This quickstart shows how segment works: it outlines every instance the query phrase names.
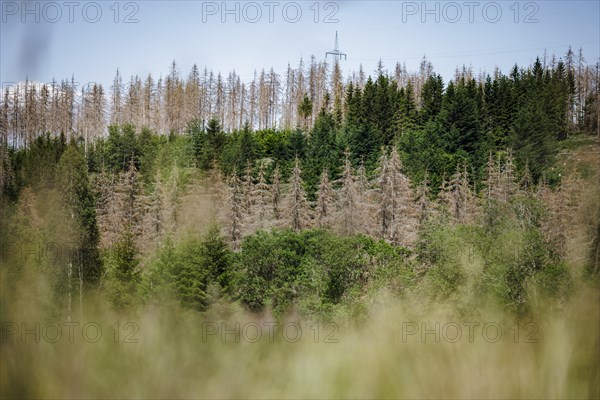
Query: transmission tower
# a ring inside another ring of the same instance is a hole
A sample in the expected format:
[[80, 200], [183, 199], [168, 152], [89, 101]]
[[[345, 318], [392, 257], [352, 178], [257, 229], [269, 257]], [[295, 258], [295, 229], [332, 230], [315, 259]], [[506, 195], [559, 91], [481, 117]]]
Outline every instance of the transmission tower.
[[340, 62], [338, 61], [343, 57], [345, 61], [347, 58], [347, 54], [344, 53], [339, 50], [338, 33], [336, 30], [335, 41], [335, 46], [333, 50], [331, 51], [326, 52], [326, 59], [328, 55], [332, 55], [335, 63], [336, 63]]

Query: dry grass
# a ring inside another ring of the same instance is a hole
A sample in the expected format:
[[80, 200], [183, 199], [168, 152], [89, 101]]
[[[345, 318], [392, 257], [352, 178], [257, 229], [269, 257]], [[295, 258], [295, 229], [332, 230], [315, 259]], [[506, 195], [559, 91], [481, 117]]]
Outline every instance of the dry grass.
[[[286, 341], [282, 331], [275, 331], [273, 341], [269, 341], [267, 321], [229, 307], [230, 316], [222, 320], [214, 309], [210, 317], [163, 308], [144, 308], [131, 315], [119, 315], [108, 311], [98, 302], [86, 305], [85, 315], [102, 328], [102, 337], [94, 343], [82, 336], [83, 323], [74, 329], [74, 341], [70, 343], [67, 326], [62, 327], [63, 336], [55, 343], [49, 343], [55, 336], [55, 330], [43, 328], [53, 321], [43, 312], [21, 303], [11, 316], [22, 315], [16, 322], [26, 322], [30, 328], [40, 321], [40, 341], [36, 344], [34, 334], [6, 336], [8, 319], [4, 319], [1, 367], [2, 397], [62, 398], [442, 398], [597, 398], [600, 394], [600, 300], [596, 289], [583, 289], [560, 311], [539, 308], [533, 320], [517, 322], [503, 312], [484, 310], [476, 317], [461, 317], [449, 305], [424, 305], [416, 299], [400, 302], [382, 296], [371, 309], [368, 322], [359, 327], [349, 320], [338, 320], [339, 330], [328, 339], [337, 339], [338, 343], [325, 343], [326, 335], [334, 331], [330, 325], [321, 324], [318, 339], [315, 344], [315, 325], [299, 321], [303, 329], [299, 341], [292, 343], [297, 329], [288, 328]], [[239, 343], [233, 333], [223, 334], [223, 321], [228, 321], [230, 330], [239, 322]], [[252, 344], [256, 329], [245, 328], [250, 321], [262, 327], [262, 339]], [[133, 328], [125, 322], [133, 322], [139, 329], [131, 338], [138, 343], [122, 343]], [[440, 326], [436, 334], [421, 335], [421, 328], [434, 329], [437, 322]], [[114, 322], [119, 322], [119, 343], [115, 343]], [[97, 334], [93, 327], [87, 331], [90, 340]], [[476, 323], [471, 338], [467, 323]], [[502, 333], [498, 340], [495, 326], [501, 326]], [[457, 326], [461, 327], [462, 336], [457, 338]], [[416, 325], [419, 333], [409, 334]], [[514, 338], [518, 323], [520, 335]], [[216, 326], [219, 332], [211, 334]]]

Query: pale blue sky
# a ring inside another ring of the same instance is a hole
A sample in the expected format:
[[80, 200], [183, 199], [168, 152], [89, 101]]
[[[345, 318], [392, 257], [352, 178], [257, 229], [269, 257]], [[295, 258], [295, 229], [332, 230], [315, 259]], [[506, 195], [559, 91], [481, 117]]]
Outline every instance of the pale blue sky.
[[[424, 53], [446, 80], [451, 78], [457, 65], [472, 65], [476, 73], [484, 69], [490, 73], [497, 65], [506, 73], [513, 64], [527, 65], [545, 51], [563, 56], [570, 44], [576, 53], [581, 46], [589, 63], [596, 63], [600, 52], [600, 1], [473, 1], [439, 2], [381, 1], [275, 1], [269, 4], [260, 0], [249, 6], [244, 2], [230, 2], [225, 6], [235, 12], [222, 16], [223, 2], [187, 1], [96, 1], [29, 2], [1, 0], [0, 74], [3, 85], [26, 79], [48, 82], [74, 76], [77, 83], [99, 82], [108, 87], [118, 66], [124, 78], [137, 74], [144, 77], [150, 72], [156, 77], [168, 73], [170, 62], [175, 59], [182, 75], [186, 77], [193, 63], [224, 73], [234, 69], [246, 82], [252, 78], [253, 71], [273, 66], [278, 73], [284, 74], [288, 62], [296, 67], [301, 56], [307, 61], [312, 53], [320, 60], [333, 46], [335, 31], [339, 31], [340, 47], [349, 56], [342, 65], [345, 75], [362, 62], [367, 73], [372, 73], [381, 57], [385, 67], [392, 69], [396, 61], [405, 62], [409, 70], [416, 70]], [[325, 17], [333, 12], [333, 21], [325, 22]], [[294, 24], [297, 8], [303, 13]], [[123, 22], [132, 13], [133, 24]], [[273, 10], [273, 22], [269, 21], [269, 10]], [[256, 4], [263, 15], [258, 19]]]

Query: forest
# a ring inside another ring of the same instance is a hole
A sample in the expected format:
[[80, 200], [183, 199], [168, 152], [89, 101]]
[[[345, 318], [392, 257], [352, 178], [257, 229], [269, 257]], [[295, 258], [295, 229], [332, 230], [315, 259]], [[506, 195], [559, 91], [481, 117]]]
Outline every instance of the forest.
[[[96, 396], [225, 397], [293, 397], [509, 397], [593, 398], [600, 396], [599, 278], [600, 274], [600, 63], [592, 65], [569, 48], [563, 56], [539, 57], [530, 65], [475, 75], [470, 67], [457, 68], [454, 79], [445, 82], [425, 57], [416, 73], [399, 64], [387, 71], [381, 60], [371, 75], [361, 70], [344, 78], [339, 64], [311, 59], [281, 74], [263, 70], [246, 83], [232, 71], [227, 77], [194, 67], [184, 79], [174, 60], [166, 78], [132, 76], [127, 84], [118, 71], [109, 89], [95, 83], [78, 87], [74, 78], [47, 84], [27, 81], [5, 88], [0, 105], [0, 254], [2, 342], [2, 397], [79, 397], [88, 389]], [[405, 322], [420, 327], [421, 321], [429, 327], [478, 321], [505, 327], [502, 342], [460, 340], [457, 346], [422, 335], [422, 341], [406, 344]], [[64, 327], [58, 344], [28, 340], [26, 326], [11, 321], [51, 323], [62, 321], [93, 322], [103, 327], [104, 336], [96, 348], [77, 337], [73, 346]], [[226, 335], [245, 335], [239, 324], [266, 322], [280, 326], [293, 321], [304, 329], [300, 343], [230, 342]], [[228, 328], [221, 341], [204, 343], [207, 325]], [[361, 364], [383, 372], [354, 378], [353, 369]], [[129, 323], [140, 342], [117, 340]], [[318, 329], [335, 333], [336, 344], [316, 340]], [[182, 367], [181, 376], [166, 382], [160, 371]], [[295, 379], [300, 364], [317, 372]], [[477, 369], [485, 376], [486, 385], [472, 382]], [[259, 359], [262, 369], [239, 369]], [[91, 365], [104, 379], [77, 366]], [[240, 378], [226, 385], [231, 369]], [[518, 358], [521, 376], [511, 372]], [[419, 382], [417, 386], [403, 385], [404, 379]]]

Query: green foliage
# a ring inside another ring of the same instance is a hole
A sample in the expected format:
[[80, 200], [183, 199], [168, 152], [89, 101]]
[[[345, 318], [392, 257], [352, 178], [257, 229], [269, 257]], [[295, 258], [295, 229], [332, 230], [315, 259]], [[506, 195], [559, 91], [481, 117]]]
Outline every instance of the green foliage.
[[75, 251], [77, 266], [82, 272], [82, 279], [87, 284], [95, 284], [99, 282], [102, 271], [102, 265], [98, 248], [99, 240], [99, 233], [96, 220], [95, 199], [90, 187], [86, 163], [81, 150], [71, 144], [63, 153], [58, 163], [56, 180], [63, 197], [66, 215], [66, 221], [70, 221], [73, 243], [76, 247]]
[[504, 305], [517, 312], [528, 311], [532, 289], [538, 289], [545, 295], [559, 300], [563, 299], [569, 294], [572, 283], [571, 276], [565, 265], [555, 254], [552, 248], [543, 236], [540, 226], [543, 209], [539, 203], [533, 199], [517, 197], [509, 207], [493, 206], [485, 213], [497, 215], [493, 218], [486, 219], [493, 227], [485, 227], [480, 238], [476, 245], [483, 259], [485, 275], [484, 282], [490, 288], [490, 292]]
[[238, 167], [245, 165], [250, 162], [253, 162], [257, 157], [257, 146], [250, 126], [248, 122], [246, 122], [242, 130], [239, 141], [241, 154], [240, 161]]
[[106, 285], [111, 302], [116, 309], [124, 309], [133, 305], [136, 303], [137, 288], [139, 281], [140, 270], [139, 269], [139, 262], [133, 236], [129, 228], [126, 228], [121, 238], [106, 255], [105, 263], [107, 271], [106, 281]]
[[161, 150], [169, 146], [164, 146], [165, 142], [164, 138], [159, 137], [147, 128], [143, 128], [137, 138], [140, 164], [139, 170], [143, 177], [150, 179], [153, 175], [157, 163], [158, 166], [163, 165], [160, 155]]
[[209, 228], [202, 240], [201, 245], [205, 263], [208, 269], [209, 276], [225, 291], [229, 290], [230, 281], [232, 272], [230, 266], [232, 260], [232, 256], [228, 247], [224, 239], [220, 234], [218, 225], [212, 224]]
[[303, 126], [305, 130], [307, 129], [308, 125], [308, 118], [311, 116], [312, 112], [313, 105], [307, 93], [305, 93], [302, 101], [298, 106], [298, 114], [302, 117], [303, 121]]
[[138, 142], [135, 132], [135, 127], [132, 125], [124, 125], [120, 127], [112, 126], [108, 128], [109, 133], [104, 154], [108, 170], [115, 172], [125, 171], [129, 163], [133, 159], [137, 169], [139, 170], [140, 166], [141, 147]]
[[486, 209], [480, 226], [464, 226], [452, 224], [444, 219], [431, 220], [422, 227], [416, 251], [419, 271], [423, 277], [422, 284], [429, 297], [467, 302], [471, 308], [480, 306], [489, 300], [517, 313], [529, 311], [534, 293], [540, 293], [543, 297], [552, 301], [564, 301], [571, 292], [573, 281], [565, 263], [558, 258], [544, 238], [540, 226], [543, 209], [537, 201], [530, 198], [516, 197], [512, 204], [491, 204]]
[[541, 292], [545, 297], [562, 300], [567, 298], [572, 292], [574, 287], [574, 283], [567, 264], [561, 261], [553, 261], [548, 264], [540, 271], [535, 275], [534, 280], [535, 287], [539, 288]]
[[293, 154], [289, 153], [288, 143], [291, 131], [284, 131], [267, 129], [258, 131], [255, 134], [255, 138], [257, 146], [257, 152], [261, 158], [270, 158], [276, 160], [293, 159]]
[[430, 294], [433, 298], [440, 299], [445, 299], [452, 295], [466, 280], [465, 274], [459, 263], [447, 263], [449, 264], [442, 265], [436, 264], [428, 271], [427, 278], [429, 284], [431, 288]]
[[220, 125], [217, 119], [209, 119], [208, 125], [205, 128], [200, 121], [196, 120], [188, 124], [186, 131], [191, 141], [193, 156], [196, 166], [204, 170], [210, 169], [219, 158], [227, 142], [227, 138]]
[[428, 78], [423, 86], [421, 97], [421, 107], [419, 115], [422, 123], [424, 123], [433, 119], [439, 114], [442, 109], [444, 84], [441, 75], [432, 75]]
[[204, 253], [201, 244], [193, 241], [189, 241], [182, 244], [175, 255], [168, 260], [171, 264], [169, 270], [174, 279], [173, 284], [176, 297], [182, 307], [197, 310], [203, 310], [209, 303], [208, 291], [209, 271]]
[[307, 140], [305, 134], [300, 130], [294, 130], [289, 134], [288, 139], [288, 154], [292, 159], [296, 157], [303, 159], [306, 154], [307, 144]]
[[56, 166], [66, 147], [66, 141], [64, 135], [57, 137], [52, 137], [48, 134], [37, 137], [27, 150], [21, 150], [14, 154], [15, 159], [13, 163], [15, 170], [22, 172], [16, 176], [20, 186], [32, 186], [35, 190], [52, 188], [55, 184], [56, 172]]
[[98, 173], [102, 171], [115, 173], [124, 172], [128, 169], [130, 162], [133, 161], [136, 168], [144, 178], [145, 184], [149, 185], [157, 170], [165, 167], [169, 168], [176, 162], [181, 166], [188, 166], [191, 162], [192, 155], [191, 146], [185, 136], [177, 136], [173, 138], [158, 135], [147, 128], [142, 128], [138, 134], [133, 125], [125, 125], [121, 126], [109, 126], [109, 134], [107, 139], [100, 139], [88, 150], [87, 161], [90, 172]]
[[219, 163], [224, 173], [229, 174], [234, 170], [239, 171], [243, 171], [248, 164], [252, 165], [258, 157], [259, 150], [257, 140], [248, 123], [246, 123], [241, 131], [235, 131], [226, 137], [225, 143], [219, 158]]
[[171, 240], [167, 241], [157, 254], [150, 264], [148, 272], [144, 274], [141, 289], [142, 295], [148, 300], [156, 299], [161, 301], [176, 300], [183, 308], [201, 311], [206, 309], [214, 299], [210, 288], [216, 286], [219, 295], [226, 295], [230, 285], [232, 255], [224, 240], [220, 235], [218, 226], [212, 225], [204, 236], [200, 238], [193, 237], [175, 245]]
[[445, 299], [451, 296], [466, 280], [466, 274], [463, 262], [468, 252], [472, 251], [471, 244], [464, 240], [467, 236], [464, 230], [468, 228], [450, 225], [445, 221], [429, 221], [421, 232], [417, 247], [417, 259], [425, 271], [425, 284], [430, 295], [435, 298]]
[[300, 280], [301, 250], [301, 243], [293, 233], [289, 232], [286, 237], [278, 237], [272, 234], [260, 233], [243, 241], [242, 248], [243, 252], [240, 258], [240, 270], [242, 274], [241, 287], [241, 301], [252, 310], [261, 310], [270, 297], [274, 299], [273, 308], [284, 308], [287, 304], [279, 305], [277, 301], [293, 301], [297, 295], [299, 288], [302, 284]]
[[241, 252], [235, 268], [237, 272], [236, 283], [240, 300], [249, 310], [260, 311], [270, 306], [277, 315], [281, 315], [294, 308], [315, 314], [326, 313], [337, 305], [350, 302], [366, 291], [370, 284], [380, 282], [379, 278], [384, 275], [397, 276], [392, 270], [404, 269], [404, 255], [391, 246], [363, 236], [341, 237], [322, 230], [307, 230], [298, 232], [288, 231], [259, 232], [244, 239]]
[[338, 150], [336, 144], [336, 138], [335, 123], [332, 115], [325, 110], [321, 110], [317, 118], [308, 142], [306, 167], [304, 171], [304, 180], [307, 184], [309, 193], [314, 193], [320, 176], [323, 170], [326, 169], [333, 172], [338, 168], [340, 159]]

